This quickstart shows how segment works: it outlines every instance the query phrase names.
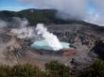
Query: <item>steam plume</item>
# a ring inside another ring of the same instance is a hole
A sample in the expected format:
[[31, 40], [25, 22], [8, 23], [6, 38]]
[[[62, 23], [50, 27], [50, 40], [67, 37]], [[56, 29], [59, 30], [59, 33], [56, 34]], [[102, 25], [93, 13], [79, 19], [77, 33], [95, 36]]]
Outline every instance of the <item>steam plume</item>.
[[7, 26], [7, 22], [4, 21], [0, 19], [0, 28], [2, 28]]
[[29, 23], [27, 19], [25, 18], [13, 17], [12, 20], [12, 25], [15, 27], [22, 27], [22, 28], [27, 26]]
[[63, 48], [60, 42], [57, 37], [58, 36], [56, 36], [52, 33], [48, 32], [47, 28], [45, 28], [43, 24], [37, 24], [36, 31], [37, 31], [37, 35], [41, 36], [49, 46], [50, 47], [55, 51], [59, 50]]
[[25, 18], [13, 17], [12, 17], [8, 20], [10, 21], [6, 20], [0, 19], [0, 28], [8, 27], [11, 28], [21, 28], [25, 27], [29, 24], [27, 19]]
[[22, 27], [24, 28], [19, 28], [13, 29], [12, 28], [11, 33], [15, 34], [18, 38], [23, 39], [28, 39], [33, 38], [34, 34], [34, 29], [31, 27]]
[[[33, 38], [34, 34], [34, 28], [32, 27], [27, 27], [28, 23], [29, 24], [27, 19], [23, 18], [23, 19], [17, 17], [13, 17], [14, 25], [15, 27], [11, 29], [11, 33], [12, 33], [18, 37], [18, 38], [23, 39], [28, 39]], [[16, 27], [17, 26], [19, 27]]]

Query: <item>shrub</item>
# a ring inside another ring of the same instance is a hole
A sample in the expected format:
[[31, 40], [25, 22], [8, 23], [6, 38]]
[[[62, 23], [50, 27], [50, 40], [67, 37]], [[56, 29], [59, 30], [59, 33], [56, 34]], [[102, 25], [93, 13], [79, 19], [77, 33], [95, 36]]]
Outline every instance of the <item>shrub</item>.
[[89, 67], [87, 68], [82, 72], [81, 73], [80, 77], [104, 77], [104, 61], [102, 60], [97, 60], [96, 62]]
[[64, 64], [59, 63], [56, 61], [50, 61], [52, 62], [48, 63], [45, 65], [46, 69], [47, 72], [50, 77], [69, 77], [70, 72], [70, 68], [69, 67], [64, 65]]
[[1, 67], [0, 65], [0, 77], [7, 77], [11, 75], [11, 68], [10, 67], [6, 65], [2, 65]]
[[37, 67], [33, 67], [33, 66], [29, 64], [24, 64], [26, 65], [15, 65], [12, 69], [13, 74], [11, 75], [18, 77], [34, 77], [35, 76], [36, 77], [37, 74], [37, 70], [39, 73], [39, 69]]

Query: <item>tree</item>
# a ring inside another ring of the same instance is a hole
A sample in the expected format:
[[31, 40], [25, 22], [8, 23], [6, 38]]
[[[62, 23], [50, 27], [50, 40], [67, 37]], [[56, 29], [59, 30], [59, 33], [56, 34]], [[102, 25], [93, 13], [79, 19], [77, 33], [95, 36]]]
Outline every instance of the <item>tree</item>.
[[95, 42], [95, 45], [92, 50], [97, 54], [98, 54], [99, 57], [103, 59], [104, 59], [104, 42], [101, 40], [99, 40]]
[[24, 64], [26, 65], [16, 65], [13, 67], [11, 72], [14, 74], [11, 74], [15, 77], [15, 76], [18, 77], [35, 77], [33, 76], [38, 77], [37, 75], [38, 74], [36, 73], [41, 71], [36, 67], [29, 64]]
[[80, 77], [104, 77], [104, 61], [102, 60], [97, 60], [95, 63], [83, 70], [85, 71], [81, 72]]
[[45, 66], [47, 73], [49, 76], [50, 77], [69, 77], [70, 73], [70, 69], [67, 65], [66, 67], [65, 65], [60, 63], [56, 61], [51, 61], [51, 62], [46, 64]]
[[5, 65], [1, 65], [0, 68], [0, 77], [6, 77], [11, 76], [11, 68], [9, 66]]

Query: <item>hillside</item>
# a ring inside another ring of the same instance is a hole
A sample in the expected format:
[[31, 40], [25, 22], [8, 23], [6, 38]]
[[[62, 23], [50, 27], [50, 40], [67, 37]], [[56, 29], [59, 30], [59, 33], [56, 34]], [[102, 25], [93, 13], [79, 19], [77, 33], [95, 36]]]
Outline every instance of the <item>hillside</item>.
[[0, 19], [7, 20], [8, 21], [13, 19], [10, 18], [15, 17], [25, 18], [28, 19], [31, 25], [37, 24], [37, 23], [41, 22], [47, 24], [67, 24], [70, 23], [68, 24], [75, 23], [85, 24], [97, 26], [98, 25], [93, 24], [78, 20], [74, 20], [68, 19], [70, 20], [66, 19], [66, 20], [61, 17], [60, 18], [58, 14], [57, 16], [58, 11], [57, 10], [47, 9], [40, 10], [38, 9], [24, 9], [26, 10], [16, 11], [7, 11], [9, 10], [0, 11]]
[[56, 10], [51, 10], [47, 9], [43, 10], [31, 9], [25, 9], [27, 10], [17, 11], [19, 12], [10, 11], [4, 10], [6, 11], [0, 11], [0, 18], [3, 19], [7, 20], [7, 17], [9, 21], [9, 18], [14, 17], [18, 17], [25, 18], [23, 17], [27, 18], [32, 25], [38, 23], [38, 22], [42, 22], [48, 24], [53, 23], [58, 24], [62, 24], [70, 22], [65, 20], [64, 20], [60, 18], [59, 18], [56, 16], [57, 12]]

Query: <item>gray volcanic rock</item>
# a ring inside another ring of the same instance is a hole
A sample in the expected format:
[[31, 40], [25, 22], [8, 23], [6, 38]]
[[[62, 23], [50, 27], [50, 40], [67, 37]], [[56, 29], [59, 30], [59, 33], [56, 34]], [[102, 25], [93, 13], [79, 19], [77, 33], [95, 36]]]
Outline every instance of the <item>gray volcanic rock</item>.
[[[104, 42], [104, 27], [100, 27], [95, 25], [81, 23], [75, 22], [72, 23], [68, 24], [54, 24], [46, 25], [50, 32], [52, 32], [56, 35], [57, 35], [60, 40], [63, 41], [68, 42], [72, 45], [70, 46], [75, 49], [77, 53], [77, 55], [73, 56], [65, 56], [54, 54], [54, 51], [51, 52], [43, 50], [37, 50], [33, 49], [30, 47], [31, 41], [32, 40], [28, 40], [28, 41], [24, 39], [24, 40], [19, 39], [15, 36], [12, 35], [14, 34], [10, 34], [8, 29], [11, 29], [9, 28], [4, 28], [0, 30], [0, 64], [7, 64], [11, 65], [19, 63], [27, 63], [36, 64], [43, 68], [42, 65], [52, 60], [57, 60], [61, 62], [66, 64], [67, 65], [71, 65], [70, 61], [71, 62], [74, 58], [74, 63], [72, 63], [72, 68], [73, 66], [74, 64], [78, 67], [79, 68], [88, 65], [94, 61], [95, 57], [96, 56], [90, 56], [94, 53], [90, 51], [92, 50], [92, 49], [95, 45], [95, 41], [99, 40], [103, 40]], [[44, 51], [47, 52], [43, 54]], [[40, 52], [38, 53], [37, 53], [38, 51]], [[64, 54], [67, 55], [67, 53]], [[77, 63], [78, 65], [78, 66], [76, 65]]]

